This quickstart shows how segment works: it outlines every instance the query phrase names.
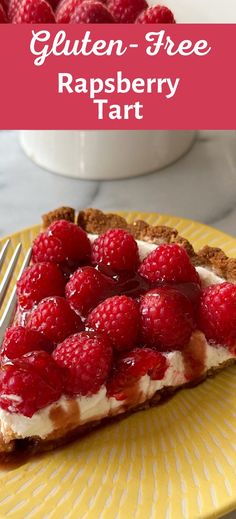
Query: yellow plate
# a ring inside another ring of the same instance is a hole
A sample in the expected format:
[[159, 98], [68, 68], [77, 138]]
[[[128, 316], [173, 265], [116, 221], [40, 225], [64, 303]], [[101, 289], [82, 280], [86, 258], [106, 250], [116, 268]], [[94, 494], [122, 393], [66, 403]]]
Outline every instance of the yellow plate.
[[[183, 390], [165, 404], [148, 411], [138, 413], [119, 423], [108, 426], [62, 449], [49, 453], [38, 459], [33, 459], [21, 467], [0, 473], [0, 513], [2, 518], [27, 519], [166, 519], [185, 519], [216, 518], [236, 507], [236, 367], [232, 367], [193, 389]], [[129, 212], [124, 214], [130, 221], [134, 218], [144, 218], [150, 223], [174, 226], [198, 248], [208, 243], [222, 248], [231, 256], [236, 256], [236, 239], [202, 224], [170, 216]], [[39, 230], [39, 225], [12, 235], [13, 246], [21, 239], [25, 251]]]

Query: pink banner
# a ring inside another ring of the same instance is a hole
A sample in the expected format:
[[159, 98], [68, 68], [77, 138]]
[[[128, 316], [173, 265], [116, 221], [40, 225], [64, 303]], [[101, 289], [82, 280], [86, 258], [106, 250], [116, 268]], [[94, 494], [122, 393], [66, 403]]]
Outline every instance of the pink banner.
[[236, 25], [120, 25], [48, 25], [0, 26], [0, 61], [1, 73], [0, 92], [1, 96], [0, 125], [2, 129], [198, 129], [234, 129], [236, 125], [236, 68], [232, 61], [232, 56], [236, 46]]

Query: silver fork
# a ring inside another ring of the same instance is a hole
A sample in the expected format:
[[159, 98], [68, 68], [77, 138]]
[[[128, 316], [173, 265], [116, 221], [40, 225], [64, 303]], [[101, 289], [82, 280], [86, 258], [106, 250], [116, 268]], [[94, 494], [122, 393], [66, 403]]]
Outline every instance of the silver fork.
[[[20, 242], [16, 247], [7, 266], [6, 271], [0, 284], [0, 309], [4, 301], [6, 293], [13, 276], [21, 252], [22, 246]], [[11, 293], [9, 298], [6, 303], [6, 306], [1, 319], [0, 320], [0, 344], [1, 344], [7, 327], [9, 326], [13, 318], [16, 307], [16, 284]], [[9, 238], [3, 246], [0, 252], [0, 272], [5, 261], [6, 257], [11, 241]], [[19, 273], [17, 279], [18, 280], [21, 276], [23, 272], [30, 262], [32, 249], [31, 251], [31, 247], [27, 252], [25, 256]]]

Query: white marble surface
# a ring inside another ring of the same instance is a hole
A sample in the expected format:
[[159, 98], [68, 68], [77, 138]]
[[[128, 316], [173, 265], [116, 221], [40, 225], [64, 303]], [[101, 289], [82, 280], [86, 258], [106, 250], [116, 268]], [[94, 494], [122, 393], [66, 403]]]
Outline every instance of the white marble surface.
[[17, 132], [12, 131], [8, 132], [2, 131], [0, 135], [0, 235], [3, 236], [8, 233], [38, 222], [42, 213], [61, 205], [69, 205], [79, 208], [88, 206], [97, 207], [107, 210], [128, 209], [168, 213], [201, 221], [236, 236], [236, 132], [230, 131], [206, 132], [199, 132], [197, 140], [189, 153], [170, 166], [160, 171], [140, 177], [124, 180], [98, 182], [73, 179], [63, 177], [52, 174], [38, 167], [25, 156], [20, 147]]
[[[17, 132], [9, 132], [1, 131], [0, 136], [0, 232], [1, 236], [38, 222], [42, 213], [61, 205], [69, 205], [79, 208], [88, 206], [99, 207], [106, 210], [131, 209], [169, 213], [179, 216], [195, 219], [216, 227], [236, 236], [236, 132], [199, 132], [197, 140], [189, 153], [174, 164], [160, 171], [148, 175], [127, 180], [97, 182], [71, 179], [55, 175], [39, 168], [26, 158], [20, 147]], [[227, 515], [224, 519], [236, 519], [236, 512]]]

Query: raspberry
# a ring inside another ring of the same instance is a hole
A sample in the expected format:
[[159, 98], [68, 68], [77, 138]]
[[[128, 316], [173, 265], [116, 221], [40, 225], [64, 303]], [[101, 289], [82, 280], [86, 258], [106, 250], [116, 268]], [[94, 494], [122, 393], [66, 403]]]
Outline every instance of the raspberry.
[[134, 23], [137, 17], [142, 11], [148, 7], [148, 3], [144, 0], [108, 0], [107, 6], [114, 18], [116, 23]]
[[141, 377], [147, 374], [154, 380], [162, 380], [168, 367], [167, 359], [160, 352], [147, 348], [136, 348], [127, 353], [123, 354], [118, 360], [113, 368], [112, 375], [107, 385], [108, 395], [110, 396], [114, 396], [119, 400], [126, 398], [125, 390], [135, 384], [136, 381]]
[[9, 0], [0, 0], [0, 5], [2, 5], [3, 9], [4, 10], [6, 14], [8, 14]]
[[49, 340], [40, 333], [36, 331], [28, 329], [22, 326], [15, 326], [7, 329], [1, 348], [0, 354], [2, 358], [6, 357], [10, 359], [14, 359], [20, 357], [26, 353], [38, 350], [43, 350], [51, 352], [52, 346]]
[[91, 247], [89, 239], [85, 231], [75, 224], [64, 220], [58, 220], [50, 225], [48, 229], [37, 237], [33, 245], [32, 257], [34, 262], [50, 262], [61, 263], [70, 261], [77, 263], [90, 259]]
[[81, 320], [70, 307], [69, 303], [63, 297], [52, 297], [44, 299], [40, 302], [36, 309], [31, 312], [27, 324], [29, 328], [43, 333], [52, 343], [57, 344], [70, 335], [81, 329]]
[[2, 5], [0, 3], [0, 23], [7, 23], [8, 21], [6, 13]]
[[99, 1], [90, 1], [84, 0], [81, 4], [77, 6], [74, 12], [70, 18], [70, 23], [80, 24], [99, 23], [115, 23], [114, 19], [112, 15], [106, 7]]
[[139, 274], [153, 283], [156, 282], [172, 282], [176, 283], [191, 282], [200, 284], [200, 279], [196, 270], [192, 264], [188, 255], [184, 248], [177, 244], [162, 244], [149, 254], [143, 261], [139, 268]]
[[164, 6], [160, 5], [155, 5], [157, 6], [150, 7], [141, 13], [136, 20], [136, 23], [146, 24], [155, 23], [163, 23], [161, 24], [168, 23], [176, 23], [174, 17], [173, 12], [172, 14], [171, 10]]
[[236, 286], [230, 283], [226, 282], [224, 283], [210, 286], [203, 290], [200, 302], [199, 315], [199, 326], [208, 340], [218, 344], [228, 345], [236, 354]]
[[139, 337], [140, 327], [138, 306], [136, 302], [130, 298], [124, 295], [119, 296], [115, 296], [107, 299], [96, 307], [89, 315], [87, 321], [87, 327], [107, 335], [111, 341], [114, 348], [119, 351], [133, 348], [137, 344]]
[[47, 231], [42, 233], [37, 236], [33, 243], [32, 252], [32, 259], [34, 263], [41, 262], [48, 262], [61, 263], [65, 260], [66, 256], [63, 252], [62, 242], [55, 237], [50, 235], [49, 235]]
[[198, 311], [201, 293], [201, 288], [199, 284], [193, 283], [179, 283], [175, 284], [170, 285], [177, 290], [182, 293], [188, 298], [191, 303], [193, 307], [194, 312], [197, 313]]
[[40, 409], [58, 400], [62, 396], [64, 382], [63, 371], [49, 354], [43, 351], [34, 351], [23, 356], [19, 359], [12, 360], [10, 363], [3, 364], [0, 371], [0, 407], [12, 413], [20, 413], [28, 417], [30, 417]]
[[69, 302], [71, 307], [82, 316], [87, 316], [90, 310], [96, 306], [101, 300], [105, 299], [107, 293], [112, 289], [104, 275], [92, 267], [88, 266], [79, 268], [71, 277], [66, 286], [66, 297]]
[[55, 15], [55, 11], [57, 7], [60, 0], [47, 0], [50, 5], [51, 6], [53, 11], [54, 11], [54, 17]]
[[64, 277], [60, 269], [56, 264], [50, 263], [38, 263], [33, 265], [25, 270], [17, 284], [17, 292], [18, 302], [22, 309], [31, 309], [35, 303], [36, 304], [46, 297], [53, 296], [63, 296], [64, 294], [65, 284]]
[[[60, 1], [56, 9], [56, 22], [59, 23], [70, 23], [71, 17], [73, 15], [74, 15], [76, 8], [85, 0], [60, 0]], [[98, 1], [104, 4], [105, 5], [106, 4], [106, 0], [100, 0]]]
[[11, 23], [18, 10], [22, 2], [22, 0], [10, 0], [8, 10], [8, 16]]
[[101, 264], [107, 266], [112, 270], [119, 273], [124, 271], [133, 272], [137, 269], [139, 262], [139, 253], [137, 244], [132, 235], [126, 231], [121, 229], [111, 229], [98, 237], [92, 244], [92, 264]]
[[174, 349], [181, 349], [189, 342], [192, 332], [195, 327], [193, 317], [193, 308], [191, 303], [185, 295], [173, 288], [169, 287], [160, 287], [150, 291], [142, 297], [140, 305], [141, 321], [142, 334], [145, 345], [156, 347], [160, 351], [166, 351]]
[[66, 392], [71, 395], [78, 394], [84, 395], [96, 393], [105, 382], [110, 371], [112, 359], [112, 348], [108, 339], [101, 335], [90, 332], [81, 332], [70, 337], [56, 347], [53, 353], [53, 357], [60, 366], [68, 369], [68, 374], [66, 386]]
[[22, 24], [29, 23], [27, 24], [40, 23], [55, 23], [55, 17], [52, 8], [46, 0], [22, 0], [18, 9], [12, 20], [12, 23], [18, 24]]
[[59, 23], [69, 23], [71, 18], [71, 15], [74, 14], [75, 10], [84, 0], [61, 0], [56, 10], [56, 22]]

